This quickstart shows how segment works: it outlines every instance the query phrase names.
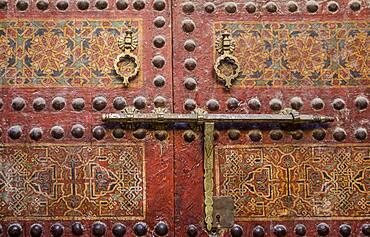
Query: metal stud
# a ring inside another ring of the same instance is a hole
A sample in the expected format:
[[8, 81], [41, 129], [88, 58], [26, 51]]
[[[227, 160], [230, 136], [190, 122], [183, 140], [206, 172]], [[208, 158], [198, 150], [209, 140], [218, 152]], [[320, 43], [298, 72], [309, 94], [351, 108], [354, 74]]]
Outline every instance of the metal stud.
[[300, 110], [302, 108], [303, 104], [303, 102], [301, 98], [299, 97], [294, 97], [290, 100], [290, 104], [292, 108], [296, 110]]
[[141, 0], [135, 0], [133, 3], [133, 5], [134, 9], [139, 10], [141, 10], [145, 8], [145, 1]]
[[184, 66], [187, 70], [191, 71], [195, 69], [197, 65], [197, 63], [195, 59], [193, 58], [187, 58], [186, 60], [185, 58]]
[[360, 10], [361, 8], [361, 2], [357, 0], [353, 0], [349, 2], [349, 6], [352, 11], [356, 11], [355, 12]]
[[[259, 100], [260, 99], [254, 98], [253, 98], [249, 100], [248, 103], [249, 108], [253, 110], [259, 110], [261, 108], [261, 104]], [[270, 105], [271, 107], [271, 104]]]
[[168, 234], [168, 226], [165, 222], [161, 221], [162, 222], [157, 223], [155, 227], [154, 228], [154, 232], [159, 236], [164, 236]]
[[333, 133], [333, 138], [338, 141], [343, 141], [346, 137], [347, 134], [346, 133], [344, 129], [338, 127], [338, 128], [335, 129]]
[[3, 133], [2, 129], [0, 127], [0, 139]]
[[133, 103], [136, 109], [144, 109], [146, 106], [146, 98], [142, 96], [137, 96], [139, 97], [134, 98]]
[[366, 223], [367, 224], [363, 224], [361, 228], [362, 233], [366, 236], [370, 236], [370, 224]]
[[166, 98], [165, 98], [162, 96], [156, 96], [154, 99], [154, 105], [156, 108], [161, 107], [165, 107], [167, 102]]
[[135, 235], [139, 236], [143, 236], [147, 234], [148, 228], [146, 223], [142, 222], [139, 222], [135, 224], [133, 228]]
[[53, 126], [51, 129], [51, 136], [56, 139], [60, 139], [64, 137], [64, 129], [60, 126]]
[[30, 236], [33, 237], [38, 237], [42, 236], [43, 228], [44, 227], [40, 224], [37, 223], [33, 224], [30, 226]]
[[190, 237], [196, 237], [198, 234], [198, 230], [196, 226], [194, 225], [189, 225], [187, 228], [187, 235]]
[[255, 4], [256, 3], [251, 2], [247, 2], [249, 3], [246, 3], [245, 8], [247, 12], [251, 14], [255, 13], [257, 8]]
[[95, 3], [95, 7], [100, 10], [103, 10], [107, 8], [108, 6], [108, 2], [105, 0], [97, 0]]
[[166, 2], [163, 0], [155, 0], [153, 4], [154, 11], [155, 10], [160, 11], [164, 10], [166, 6]]
[[196, 136], [195, 132], [194, 132], [191, 130], [187, 130], [183, 133], [183, 137], [185, 141], [189, 143], [195, 140]]
[[256, 142], [258, 142], [262, 140], [262, 133], [261, 131], [257, 129], [255, 129], [251, 130], [248, 134], [248, 135], [251, 141]]
[[294, 130], [296, 131], [292, 131], [291, 134], [291, 135], [294, 140], [300, 140], [302, 139], [304, 135], [302, 130]]
[[43, 97], [37, 97], [39, 98], [35, 98], [33, 101], [33, 106], [34, 110], [38, 112], [43, 110], [46, 106], [46, 102], [45, 99], [41, 98]]
[[323, 140], [324, 139], [326, 135], [326, 131], [323, 129], [321, 128], [317, 128], [319, 129], [314, 129], [312, 133], [312, 135], [314, 138], [315, 139], [319, 141]]
[[338, 98], [337, 98], [333, 101], [332, 105], [335, 110], [340, 110], [344, 109], [345, 105], [345, 103], [342, 99]]
[[238, 107], [240, 102], [239, 101], [239, 100], [233, 97], [229, 98], [228, 97], [227, 103], [226, 101], [228, 109], [233, 110], [234, 110]]
[[154, 78], [153, 83], [156, 87], [162, 87], [164, 86], [166, 81], [164, 77], [160, 75], [158, 75]]
[[265, 231], [263, 227], [258, 225], [258, 226], [255, 227], [252, 232], [253, 236], [254, 237], [264, 237], [265, 235]]
[[213, 13], [215, 11], [216, 7], [214, 3], [210, 2], [206, 2], [204, 5], [204, 10], [208, 13]]
[[208, 110], [213, 111], [217, 111], [219, 108], [219, 103], [218, 101], [214, 99], [209, 99], [211, 100], [208, 100], [206, 104], [208, 109]]
[[13, 99], [11, 104], [13, 109], [17, 111], [21, 111], [25, 106], [26, 103], [24, 99], [20, 97], [17, 97]]
[[275, 13], [277, 10], [277, 5], [273, 2], [268, 2], [265, 6], [266, 10], [270, 13]]
[[194, 12], [195, 8], [195, 6], [193, 2], [185, 2], [182, 6], [182, 11], [185, 13], [189, 14]]
[[64, 227], [63, 225], [59, 223], [56, 223], [52, 225], [50, 229], [50, 231], [53, 237], [61, 237], [63, 235], [64, 231]]
[[283, 137], [283, 131], [279, 129], [274, 129], [270, 131], [270, 137], [271, 139], [276, 141], [282, 139]]
[[194, 110], [197, 106], [196, 102], [194, 101], [196, 100], [190, 99], [186, 99], [185, 104], [184, 102], [184, 106], [185, 110], [190, 111]]
[[124, 10], [128, 8], [128, 2], [125, 0], [117, 0], [116, 3], [116, 8], [119, 10]]
[[287, 4], [288, 8], [288, 11], [292, 13], [296, 12], [298, 11], [298, 7], [297, 3], [293, 1], [289, 1]]
[[89, 8], [90, 2], [87, 0], [78, 0], [77, 3], [77, 8], [80, 10], [87, 10]]
[[197, 84], [197, 83], [196, 79], [195, 79], [191, 77], [187, 78], [186, 78], [184, 82], [185, 88], [189, 90], [194, 90], [196, 88]]
[[310, 0], [310, 2], [309, 0], [306, 4], [306, 8], [309, 13], [314, 13], [318, 11], [319, 6], [317, 2], [315, 1]]
[[320, 98], [316, 97], [318, 98], [314, 98], [311, 102], [311, 107], [316, 110], [320, 110], [324, 108], [324, 101]]
[[82, 223], [80, 222], [74, 222], [72, 225], [72, 233], [75, 235], [79, 236], [83, 235], [84, 231], [84, 227]]
[[334, 1], [330, 1], [328, 4], [328, 11], [333, 12], [337, 12], [339, 8], [339, 7], [338, 3]]
[[347, 224], [343, 224], [341, 225], [340, 225], [339, 229], [339, 233], [342, 235], [340, 236], [347, 237], [351, 235], [351, 226], [350, 226]]
[[0, 111], [2, 109], [4, 104], [2, 98], [0, 98]]
[[112, 134], [114, 138], [119, 139], [124, 137], [124, 130], [121, 128], [117, 128], [113, 130]]
[[37, 127], [33, 128], [32, 128], [29, 134], [30, 138], [35, 141], [37, 141], [41, 139], [43, 134], [43, 132], [41, 128]]
[[160, 28], [164, 26], [166, 22], [164, 17], [163, 16], [159, 16], [155, 18], [153, 22], [154, 25], [158, 28]]
[[122, 97], [116, 97], [113, 101], [113, 107], [117, 110], [121, 110], [125, 108], [127, 104], [125, 99]]
[[155, 36], [153, 40], [153, 45], [157, 48], [161, 48], [165, 45], [165, 41], [166, 42], [164, 37], [162, 36]]
[[301, 224], [297, 224], [295, 227], [294, 231], [297, 236], [305, 236], [307, 231], [306, 227], [304, 226], [306, 225]]
[[17, 223], [15, 224], [11, 224], [8, 228], [7, 230], [9, 237], [18, 237], [22, 236], [23, 229], [21, 225]]
[[325, 223], [321, 223], [317, 225], [316, 228], [317, 232], [319, 235], [320, 236], [325, 236], [329, 235], [330, 231], [330, 227]]
[[357, 96], [355, 100], [355, 106], [356, 106], [358, 110], [362, 110], [366, 109], [369, 103], [367, 98], [363, 96]]
[[283, 225], [278, 225], [274, 226], [273, 233], [276, 234], [274, 235], [278, 237], [282, 237], [286, 236], [287, 232], [287, 230], [285, 226]]
[[56, 6], [58, 10], [64, 11], [67, 10], [68, 6], [69, 8], [69, 2], [66, 0], [60, 0], [56, 2]]
[[62, 97], [55, 97], [52, 101], [52, 106], [55, 110], [59, 111], [63, 109], [65, 107], [66, 103], [65, 99]]
[[17, 10], [22, 11], [26, 11], [29, 6], [29, 2], [26, 0], [17, 0], [16, 2], [16, 6]]
[[84, 134], [85, 128], [80, 124], [76, 124], [72, 126], [71, 131], [71, 135], [76, 138], [82, 138]]
[[165, 63], [165, 61], [164, 57], [160, 55], [155, 55], [157, 56], [154, 56], [152, 60], [152, 65], [153, 63], [154, 67], [159, 68], [159, 69], [164, 67]]
[[237, 10], [237, 5], [233, 2], [229, 2], [225, 4], [225, 11], [228, 13], [235, 13]]
[[228, 135], [230, 140], [237, 140], [239, 139], [241, 134], [239, 130], [235, 129], [229, 129], [228, 131]]
[[157, 140], [162, 141], [166, 140], [168, 136], [168, 135], [167, 131], [161, 130], [159, 131], [155, 131], [154, 135]]
[[3, 234], [4, 230], [3, 231], [3, 227], [0, 223], [0, 236]]
[[76, 111], [81, 111], [83, 110], [85, 106], [85, 102], [84, 99], [80, 98], [75, 98], [74, 100], [73, 98], [72, 105], [73, 109]]
[[22, 130], [21, 126], [17, 125], [13, 126], [8, 129], [8, 135], [11, 139], [15, 140], [20, 138], [22, 134]]
[[49, 2], [46, 0], [39, 0], [36, 2], [36, 6], [39, 10], [43, 11], [47, 10], [49, 6]]
[[243, 229], [240, 225], [234, 224], [230, 231], [231, 236], [234, 237], [241, 237], [243, 234]]
[[101, 96], [98, 96], [93, 99], [93, 107], [96, 111], [100, 111], [104, 109], [107, 105], [107, 100], [105, 97]]
[[270, 100], [269, 105], [271, 110], [276, 111], [278, 111], [282, 109], [282, 104], [281, 100], [275, 98], [275, 99]]
[[133, 136], [138, 139], [144, 139], [146, 136], [146, 130], [142, 128], [140, 128], [138, 129], [133, 132]]
[[356, 139], [360, 140], [362, 141], [366, 139], [368, 134], [367, 135], [367, 130], [364, 128], [357, 128], [355, 131], [355, 135]]
[[188, 40], [186, 40], [184, 44], [185, 51], [186, 50], [190, 52], [194, 51], [196, 47], [196, 45], [194, 41], [190, 39]]
[[3, 10], [7, 9], [8, 1], [6, 0], [0, 0], [0, 9]]
[[92, 131], [93, 135], [94, 138], [98, 140], [102, 140], [105, 136], [106, 133], [104, 127], [100, 126], [95, 126], [97, 127], [94, 127]]
[[188, 19], [184, 20], [182, 22], [182, 28], [184, 32], [189, 33], [193, 32], [195, 28], [195, 24], [192, 20]]
[[105, 224], [102, 222], [98, 221], [98, 222], [93, 223], [92, 228], [92, 234], [97, 237], [99, 237], [104, 236], [104, 235], [106, 231], [106, 224]]
[[116, 237], [122, 237], [126, 234], [127, 230], [126, 231], [126, 226], [121, 223], [115, 223], [112, 228], [112, 234]]

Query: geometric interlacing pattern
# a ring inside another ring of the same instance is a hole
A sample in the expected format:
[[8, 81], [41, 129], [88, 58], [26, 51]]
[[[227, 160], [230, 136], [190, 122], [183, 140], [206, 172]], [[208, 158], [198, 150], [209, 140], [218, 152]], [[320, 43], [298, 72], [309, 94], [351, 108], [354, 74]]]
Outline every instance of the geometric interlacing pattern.
[[[114, 58], [122, 52], [118, 46], [117, 41], [127, 30], [131, 30], [138, 38], [139, 44], [133, 53], [140, 58], [142, 50], [141, 21], [134, 19], [124, 19], [119, 21], [111, 20], [8, 20], [0, 20], [0, 48], [5, 52], [0, 55], [0, 85], [15, 87], [122, 87], [122, 79], [114, 72]], [[141, 74], [135, 81], [131, 84], [135, 87], [142, 85]]]
[[18, 145], [0, 146], [0, 217], [4, 220], [41, 220], [98, 219], [119, 219], [124, 220], [142, 219], [145, 215], [145, 184], [144, 149], [143, 144], [112, 144], [96, 145], [86, 144], [74, 145], [54, 144], [28, 145]]
[[[370, 64], [370, 40], [369, 35], [370, 23], [358, 21], [354, 22], [337, 22], [329, 21], [311, 22], [307, 21], [301, 22], [218, 22], [214, 24], [214, 40], [218, 39], [224, 31], [230, 32], [237, 45], [233, 55], [239, 59], [241, 72], [235, 83], [238, 87], [298, 87], [302, 86], [311, 87], [342, 87], [369, 86]], [[213, 57], [217, 57], [215, 48]]]
[[232, 196], [235, 202], [236, 216], [239, 220], [273, 220], [317, 218], [344, 219], [370, 219], [370, 149], [369, 144], [359, 145], [353, 145], [349, 144], [332, 146], [318, 145], [291, 145], [273, 146], [269, 145], [263, 146], [222, 146], [216, 148], [216, 182], [218, 195]]

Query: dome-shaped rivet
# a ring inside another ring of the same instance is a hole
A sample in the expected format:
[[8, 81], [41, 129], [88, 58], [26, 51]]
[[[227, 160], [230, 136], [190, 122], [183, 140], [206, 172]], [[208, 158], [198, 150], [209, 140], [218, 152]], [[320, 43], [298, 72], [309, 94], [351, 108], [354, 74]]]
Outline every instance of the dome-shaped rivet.
[[124, 137], [124, 130], [121, 128], [115, 128], [112, 133], [112, 134], [114, 138], [119, 139]]
[[299, 97], [295, 97], [291, 98], [290, 102], [291, 108], [293, 108], [295, 110], [300, 110], [302, 108], [303, 104], [303, 102], [301, 98]]
[[370, 224], [366, 224], [368, 223], [364, 224], [363, 224], [361, 228], [362, 233], [366, 236], [370, 236]]
[[278, 99], [275, 98], [275, 99], [270, 100], [269, 105], [271, 110], [276, 111], [278, 111], [282, 109], [282, 101]]
[[75, 98], [74, 100], [73, 98], [72, 105], [73, 109], [76, 111], [81, 111], [83, 110], [85, 106], [85, 102], [84, 99], [80, 98]]
[[191, 58], [186, 58], [188, 59], [185, 59], [184, 65], [187, 70], [191, 70], [190, 71], [195, 69], [197, 65], [197, 63], [195, 59]]
[[43, 228], [44, 227], [40, 224], [37, 223], [33, 224], [30, 226], [30, 236], [33, 237], [38, 237], [42, 236]]
[[261, 131], [257, 129], [255, 129], [251, 130], [248, 134], [248, 135], [251, 141], [256, 142], [258, 142], [262, 140], [262, 133]]
[[108, 2], [105, 0], [97, 0], [95, 3], [95, 7], [100, 10], [103, 10], [107, 8], [108, 6]]
[[355, 106], [356, 106], [358, 110], [363, 110], [367, 108], [368, 104], [369, 103], [367, 98], [363, 96], [357, 96], [355, 100]]
[[75, 235], [79, 236], [83, 235], [84, 229], [84, 227], [82, 223], [80, 222], [74, 222], [72, 225], [72, 233]]
[[239, 225], [234, 224], [232, 228], [230, 229], [230, 233], [232, 237], [241, 237], [243, 234], [243, 228]]
[[25, 107], [26, 103], [24, 99], [20, 97], [17, 97], [13, 99], [11, 104], [13, 109], [17, 111], [20, 111]]
[[162, 36], [155, 36], [153, 40], [153, 45], [157, 48], [162, 48], [165, 44], [165, 38]]
[[145, 1], [141, 0], [135, 0], [133, 3], [133, 5], [134, 9], [139, 10], [141, 10], [145, 8]]
[[190, 237], [196, 237], [198, 234], [198, 230], [196, 226], [194, 225], [189, 225], [187, 228], [187, 235]]
[[295, 227], [294, 231], [297, 236], [305, 236], [307, 231], [306, 227], [304, 226], [306, 225], [301, 224], [297, 224]]
[[159, 68], [159, 69], [164, 67], [165, 63], [165, 61], [164, 57], [160, 55], [155, 55], [157, 56], [154, 56], [152, 60], [152, 64], [157, 68]]
[[306, 4], [306, 8], [309, 13], [314, 13], [318, 11], [319, 6], [317, 2], [315, 1], [308, 1]]
[[87, 0], [78, 0], [77, 2], [77, 6], [79, 10], [87, 10], [89, 8], [90, 2]]
[[312, 133], [312, 135], [314, 138], [315, 139], [319, 141], [323, 140], [324, 139], [326, 135], [326, 131], [323, 129], [321, 128], [317, 128], [319, 129], [314, 129]]
[[217, 140], [220, 136], [220, 132], [216, 130], [214, 130], [213, 135], [214, 140]]
[[144, 109], [146, 106], [146, 101], [145, 97], [141, 96], [137, 96], [139, 97], [134, 98], [133, 103], [136, 109]]
[[138, 129], [133, 132], [133, 136], [138, 139], [144, 139], [146, 135], [146, 130], [141, 128], [139, 129]]
[[7, 8], [8, 2], [7, 0], [0, 0], [0, 9], [3, 10]]
[[47, 10], [49, 6], [49, 2], [45, 0], [39, 0], [36, 2], [36, 6], [39, 10], [43, 11]]
[[266, 10], [270, 13], [275, 13], [277, 10], [277, 5], [273, 2], [268, 2], [265, 6]]
[[183, 137], [185, 141], [189, 143], [195, 140], [196, 136], [195, 132], [194, 132], [191, 130], [187, 130], [183, 133]]
[[197, 83], [196, 79], [189, 77], [191, 78], [186, 78], [184, 82], [185, 88], [189, 90], [194, 90], [196, 88], [197, 84]]
[[11, 224], [8, 228], [7, 230], [9, 237], [18, 237], [22, 236], [23, 229], [21, 225], [17, 223], [15, 224]]
[[165, 18], [163, 16], [159, 16], [155, 18], [153, 22], [154, 25], [158, 28], [160, 28], [164, 26], [166, 21], [165, 22]]
[[113, 103], [113, 107], [117, 110], [121, 110], [125, 108], [127, 104], [125, 99], [122, 97], [116, 97], [115, 99], [114, 97]]
[[37, 127], [33, 128], [32, 128], [29, 134], [30, 138], [35, 141], [37, 141], [41, 139], [43, 134], [43, 132], [41, 128]]
[[82, 138], [84, 134], [85, 128], [80, 124], [76, 124], [72, 126], [71, 131], [71, 135], [76, 138]]
[[3, 227], [0, 223], [0, 236], [3, 234], [4, 230], [3, 231]]
[[162, 87], [164, 86], [166, 81], [164, 77], [160, 75], [157, 75], [153, 80], [153, 84], [157, 87]]
[[43, 110], [46, 106], [46, 102], [45, 99], [41, 98], [43, 97], [37, 97], [39, 98], [35, 98], [33, 101], [33, 106], [34, 110], [38, 112]]
[[0, 127], [0, 139], [3, 133], [2, 129]]
[[51, 136], [56, 139], [60, 139], [64, 137], [64, 129], [62, 127], [58, 126], [55, 126], [51, 128]]
[[333, 1], [330, 1], [328, 4], [328, 11], [333, 12], [334, 12], [338, 11], [339, 7], [338, 3]]
[[188, 19], [184, 20], [182, 22], [182, 27], [183, 31], [189, 33], [193, 32], [195, 28], [195, 24], [192, 20]]
[[241, 134], [239, 130], [235, 129], [229, 129], [228, 131], [228, 135], [230, 140], [237, 140], [239, 139]]
[[182, 10], [184, 13], [188, 13], [189, 14], [194, 12], [195, 8], [195, 6], [193, 2], [187, 2], [182, 5]]
[[197, 106], [196, 102], [192, 99], [186, 99], [185, 104], [184, 102], [184, 106], [185, 110], [190, 111], [194, 110]]
[[344, 109], [345, 105], [345, 103], [342, 99], [338, 98], [337, 98], [333, 101], [332, 105], [335, 110], [340, 110]]
[[134, 232], [137, 236], [143, 236], [147, 234], [148, 227], [147, 227], [146, 223], [142, 222], [139, 222], [135, 224], [133, 228]]
[[126, 230], [126, 226], [121, 223], [115, 223], [112, 228], [112, 234], [116, 237], [122, 237], [126, 234], [127, 228]]
[[22, 11], [28, 10], [27, 9], [29, 5], [29, 2], [26, 0], [17, 0], [16, 2], [16, 6], [17, 10]]
[[302, 139], [304, 135], [302, 130], [294, 130], [296, 131], [292, 131], [291, 134], [291, 135], [294, 140], [300, 140]]
[[155, 131], [154, 135], [157, 140], [162, 141], [166, 140], [168, 136], [168, 135], [167, 131], [161, 130], [159, 131]]
[[252, 232], [253, 236], [254, 237], [264, 237], [265, 235], [265, 231], [263, 227], [261, 226], [256, 226], [253, 230]]
[[351, 235], [351, 226], [350, 226], [347, 224], [343, 224], [341, 225], [340, 225], [339, 229], [339, 233], [342, 235], [340, 236], [347, 237]]
[[104, 109], [107, 105], [107, 100], [106, 98], [102, 96], [98, 96], [93, 99], [93, 107], [96, 111], [100, 111]]
[[340, 128], [336, 128], [333, 133], [333, 138], [338, 141], [343, 141], [346, 137], [346, 133], [344, 129]]
[[0, 111], [2, 109], [4, 104], [2, 98], [0, 98]]
[[66, 103], [65, 99], [62, 97], [55, 97], [52, 101], [52, 106], [55, 110], [59, 111], [63, 109], [65, 107]]
[[67, 9], [69, 6], [69, 2], [66, 0], [61, 0], [57, 1], [56, 5], [57, 9], [63, 11], [67, 10]]
[[229, 98], [228, 97], [227, 103], [226, 101], [228, 109], [232, 110], [236, 110], [234, 109], [238, 108], [240, 102], [239, 101], [239, 100], [233, 97]]
[[350, 9], [353, 11], [359, 11], [361, 8], [361, 2], [357, 0], [353, 0], [349, 2]]
[[11, 139], [15, 140], [20, 138], [22, 134], [22, 130], [21, 126], [17, 125], [13, 126], [8, 129], [8, 135]]
[[104, 235], [106, 231], [106, 224], [103, 223], [98, 221], [98, 222], [93, 223], [92, 228], [92, 234], [95, 236], [100, 237]]
[[155, 0], [153, 4], [154, 11], [155, 10], [160, 11], [164, 10], [166, 6], [166, 2], [163, 0]]
[[228, 13], [235, 13], [237, 10], [237, 5], [233, 2], [229, 2], [225, 4], [225, 11]]
[[116, 3], [116, 8], [119, 10], [124, 10], [128, 8], [128, 2], [125, 0], [117, 0]]
[[168, 225], [164, 222], [160, 221], [162, 222], [157, 223], [155, 227], [154, 228], [154, 232], [159, 236], [164, 236], [168, 234]]
[[355, 130], [355, 135], [356, 139], [361, 140], [361, 141], [366, 139], [368, 134], [367, 135], [367, 130], [364, 128], [359, 128]]
[[64, 232], [64, 227], [63, 225], [59, 223], [56, 223], [52, 225], [50, 229], [50, 231], [53, 237], [62, 237]]
[[211, 100], [208, 100], [206, 104], [208, 109], [208, 110], [213, 111], [217, 111], [219, 108], [219, 103], [218, 101], [214, 99], [209, 99]]
[[255, 13], [257, 8], [256, 7], [255, 3], [251, 2], [247, 2], [249, 3], [246, 3], [245, 8], [247, 12], [251, 14]]
[[190, 39], [188, 40], [186, 40], [184, 44], [185, 51], [186, 50], [190, 52], [194, 51], [196, 47], [196, 45], [194, 41]]
[[156, 96], [154, 99], [154, 105], [156, 108], [161, 107], [166, 107], [167, 99], [162, 96]]
[[287, 230], [285, 226], [283, 225], [278, 225], [274, 226], [273, 233], [276, 234], [274, 235], [278, 237], [282, 237], [286, 236], [287, 232]]
[[329, 226], [325, 223], [321, 223], [317, 225], [316, 228], [317, 232], [319, 235], [320, 236], [325, 236], [329, 235], [330, 231], [330, 230]]
[[95, 126], [97, 127], [94, 127], [92, 131], [93, 135], [94, 138], [98, 140], [99, 140], [103, 139], [106, 133], [104, 127], [100, 126]]
[[248, 107], [253, 110], [259, 110], [261, 108], [261, 104], [259, 100], [260, 99], [254, 98], [253, 98], [249, 100], [248, 103]]
[[213, 13], [215, 11], [216, 7], [214, 3], [210, 2], [206, 2], [204, 5], [204, 10], [208, 13]]
[[271, 130], [269, 134], [271, 139], [276, 141], [282, 139], [283, 137], [283, 131], [279, 129], [274, 129], [272, 130]]
[[288, 11], [292, 13], [296, 12], [297, 10], [298, 12], [298, 7], [297, 3], [293, 1], [289, 1], [287, 4], [288, 8]]
[[311, 102], [311, 107], [316, 110], [320, 110], [324, 108], [324, 104], [325, 105], [323, 100], [322, 99], [317, 97], [318, 98], [314, 98]]

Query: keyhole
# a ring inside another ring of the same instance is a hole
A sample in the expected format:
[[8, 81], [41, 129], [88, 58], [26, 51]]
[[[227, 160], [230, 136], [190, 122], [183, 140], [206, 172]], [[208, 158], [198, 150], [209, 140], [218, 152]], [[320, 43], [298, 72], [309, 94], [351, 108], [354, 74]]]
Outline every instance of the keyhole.
[[216, 217], [217, 223], [220, 223], [220, 218], [221, 218], [220, 214], [216, 214]]

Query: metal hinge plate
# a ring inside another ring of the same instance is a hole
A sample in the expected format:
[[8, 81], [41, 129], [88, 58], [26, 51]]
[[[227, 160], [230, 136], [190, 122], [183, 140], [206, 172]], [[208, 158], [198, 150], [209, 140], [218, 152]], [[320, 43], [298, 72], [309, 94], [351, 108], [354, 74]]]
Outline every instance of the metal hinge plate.
[[217, 196], [219, 197], [214, 196], [213, 199], [213, 227], [216, 228], [231, 228], [234, 224], [234, 201], [232, 197], [228, 196]]

